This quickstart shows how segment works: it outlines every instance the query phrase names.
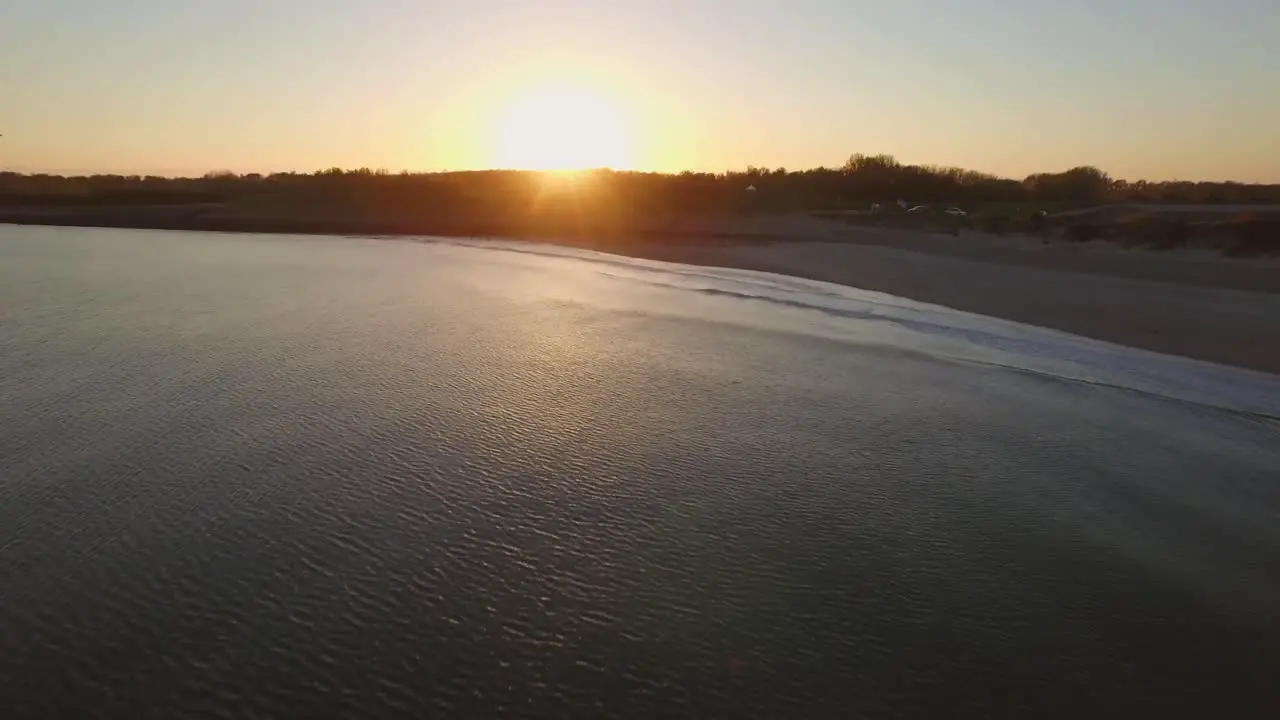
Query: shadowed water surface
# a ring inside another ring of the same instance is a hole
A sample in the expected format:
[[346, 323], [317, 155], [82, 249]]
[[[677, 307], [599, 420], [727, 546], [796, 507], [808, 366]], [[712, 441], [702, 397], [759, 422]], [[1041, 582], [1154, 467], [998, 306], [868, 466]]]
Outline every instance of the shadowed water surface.
[[1280, 378], [1140, 352], [871, 293], [756, 273], [651, 263], [553, 248], [498, 243], [241, 236], [0, 227], [0, 704], [6, 717], [640, 716], [645, 717], [1022, 716], [1208, 710], [1240, 717], [1275, 709], [1280, 583]]

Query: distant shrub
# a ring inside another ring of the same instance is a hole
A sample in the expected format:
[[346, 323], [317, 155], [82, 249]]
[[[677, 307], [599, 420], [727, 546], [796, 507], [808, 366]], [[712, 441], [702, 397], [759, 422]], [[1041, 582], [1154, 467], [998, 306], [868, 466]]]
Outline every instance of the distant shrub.
[[1113, 225], [1113, 238], [1117, 243], [1129, 247], [1137, 247], [1145, 245], [1149, 236], [1153, 234], [1158, 219], [1150, 215], [1140, 214], [1134, 214], [1119, 218]]
[[1127, 246], [1142, 247], [1158, 250], [1169, 250], [1185, 247], [1191, 239], [1192, 231], [1191, 225], [1182, 219], [1147, 215], [1131, 215], [1118, 219], [1113, 227], [1112, 237], [1119, 243]]
[[1044, 231], [1048, 225], [1048, 219], [1043, 215], [1038, 212], [1023, 214], [1015, 216], [1010, 219], [1008, 227], [1010, 231], [1029, 234], [1037, 234]]
[[1090, 222], [1078, 222], [1066, 226], [1063, 237], [1067, 242], [1076, 243], [1088, 242], [1103, 239], [1106, 235], [1105, 228], [1099, 224]]
[[1248, 256], [1274, 254], [1280, 254], [1280, 215], [1263, 215], [1245, 214], [1233, 218], [1224, 225], [1231, 240], [1226, 250], [1227, 254], [1239, 256]]
[[1162, 250], [1171, 250], [1186, 247], [1192, 236], [1192, 226], [1184, 220], [1176, 218], [1170, 218], [1165, 221], [1160, 228], [1158, 233], [1153, 239], [1150, 245], [1153, 249]]
[[974, 223], [981, 231], [999, 235], [1006, 233], [1010, 228], [1012, 224], [1012, 219], [1009, 215], [995, 214], [975, 218]]

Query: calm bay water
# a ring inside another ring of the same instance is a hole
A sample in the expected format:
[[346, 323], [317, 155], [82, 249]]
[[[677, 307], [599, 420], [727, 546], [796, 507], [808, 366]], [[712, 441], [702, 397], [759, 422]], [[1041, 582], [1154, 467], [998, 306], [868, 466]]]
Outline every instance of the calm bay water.
[[648, 263], [558, 249], [497, 243], [214, 235], [0, 226], [0, 703], [5, 717], [290, 717], [495, 716], [652, 717], [1047, 716], [1208, 709], [1239, 718], [1277, 709], [1280, 642], [1280, 423], [1280, 379], [1158, 356], [878, 295], [762, 274]]

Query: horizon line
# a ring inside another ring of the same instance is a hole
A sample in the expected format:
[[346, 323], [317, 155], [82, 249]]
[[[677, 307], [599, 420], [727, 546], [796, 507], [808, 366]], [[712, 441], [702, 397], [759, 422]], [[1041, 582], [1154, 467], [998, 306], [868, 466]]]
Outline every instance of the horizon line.
[[[370, 173], [376, 175], [402, 176], [407, 175], [440, 175], [466, 173], [505, 172], [540, 174], [604, 172], [674, 176], [689, 173], [714, 176], [749, 175], [754, 170], [770, 173], [782, 170], [789, 174], [819, 171], [834, 171], [843, 169], [841, 165], [823, 165], [795, 169], [783, 166], [773, 168], [763, 165], [748, 164], [744, 167], [715, 170], [688, 168], [676, 170], [601, 167], [579, 168], [525, 168], [481, 167], [436, 169], [386, 168], [328, 166], [307, 170], [299, 169], [238, 171], [225, 168], [213, 169], [197, 173], [185, 170], [168, 172], [162, 171], [88, 171], [72, 169], [32, 169], [24, 166], [0, 167], [0, 174], [14, 174], [28, 176], [40, 175], [67, 178], [117, 177], [160, 178], [168, 180], [197, 180], [220, 174], [229, 174], [241, 178], [255, 174], [265, 178], [277, 175], [311, 176], [339, 170], [344, 174]], [[1033, 176], [1062, 174], [1074, 169], [1089, 167], [1101, 170], [1111, 180], [1130, 184], [1142, 182], [1152, 184], [1228, 184], [1262, 186], [1280, 186], [1280, 178], [1268, 181], [1254, 181], [1227, 179], [1188, 179], [1180, 178], [1152, 179], [1144, 177], [1133, 180], [1111, 176], [1106, 170], [1096, 165], [1080, 164], [1058, 170], [1036, 171], [1020, 177], [955, 166], [902, 162], [901, 167], [915, 167], [933, 170], [956, 170], [988, 176], [995, 179], [1022, 182]]]

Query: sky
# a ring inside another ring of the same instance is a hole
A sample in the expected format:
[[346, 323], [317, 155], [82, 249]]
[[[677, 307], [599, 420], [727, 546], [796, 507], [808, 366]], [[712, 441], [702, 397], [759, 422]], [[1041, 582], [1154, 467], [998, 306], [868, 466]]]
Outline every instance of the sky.
[[[473, 169], [533, 162], [597, 147], [602, 163], [662, 171], [838, 166], [852, 153], [891, 153], [904, 162], [966, 167], [1016, 177], [1091, 163], [1122, 179], [1280, 181], [1280, 1], [1251, 0], [591, 0], [0, 0], [0, 168], [28, 172], [194, 175], [224, 169], [238, 172], [307, 171], [334, 166], [419, 170]], [[582, 99], [569, 118], [535, 99], [565, 97], [566, 87]], [[598, 134], [583, 119], [610, 126]]]

